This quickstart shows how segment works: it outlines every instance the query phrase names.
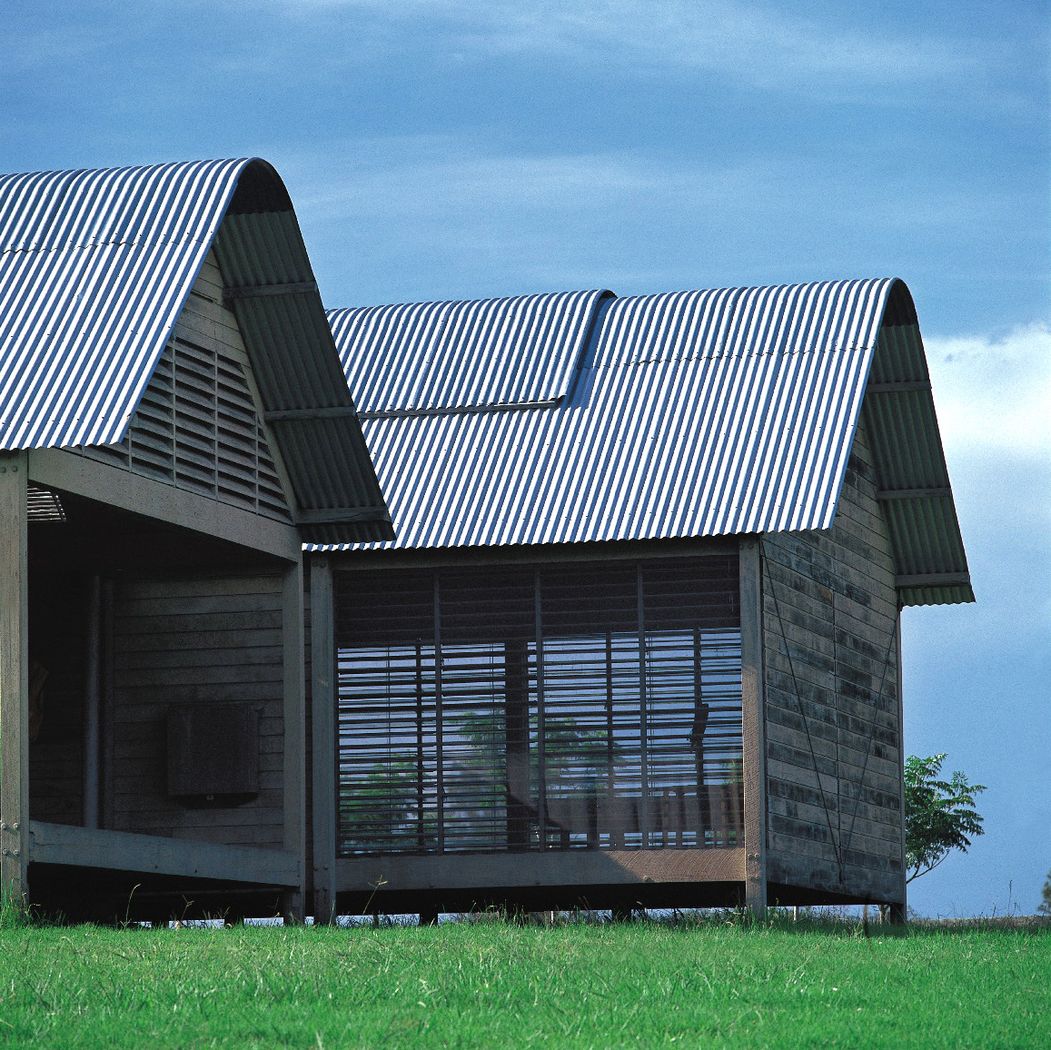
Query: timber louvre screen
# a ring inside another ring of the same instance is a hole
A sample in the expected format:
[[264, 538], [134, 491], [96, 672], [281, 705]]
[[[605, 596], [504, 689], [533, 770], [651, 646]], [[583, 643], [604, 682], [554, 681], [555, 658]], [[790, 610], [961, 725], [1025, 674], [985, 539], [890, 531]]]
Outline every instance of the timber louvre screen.
[[334, 590], [338, 655], [338, 852], [343, 855], [584, 848], [720, 847], [741, 845], [741, 649], [736, 555], [674, 559], [335, 573]]
[[267, 439], [256, 413], [254, 399], [246, 375], [246, 364], [218, 348], [200, 345], [177, 334], [169, 341], [123, 441], [119, 445], [86, 447], [82, 454], [104, 462], [114, 462], [135, 473], [154, 478], [281, 521], [291, 521], [281, 483]]

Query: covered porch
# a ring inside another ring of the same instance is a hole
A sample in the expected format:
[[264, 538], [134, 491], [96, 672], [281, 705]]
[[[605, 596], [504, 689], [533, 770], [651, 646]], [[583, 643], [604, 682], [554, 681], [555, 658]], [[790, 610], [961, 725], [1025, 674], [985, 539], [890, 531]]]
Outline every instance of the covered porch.
[[190, 492], [178, 491], [72, 452], [49, 450], [3, 456], [0, 465], [2, 572], [0, 695], [3, 884], [5, 892], [51, 916], [96, 921], [277, 914], [300, 917], [304, 842], [303, 745], [304, 723], [302, 585], [299, 534], [295, 527]]

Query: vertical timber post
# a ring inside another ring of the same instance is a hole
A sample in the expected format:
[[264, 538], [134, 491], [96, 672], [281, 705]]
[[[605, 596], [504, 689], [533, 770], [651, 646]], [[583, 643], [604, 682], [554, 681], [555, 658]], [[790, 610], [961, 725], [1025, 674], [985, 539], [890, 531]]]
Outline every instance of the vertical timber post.
[[902, 645], [901, 626], [901, 609], [899, 608], [897, 616], [895, 645], [896, 651], [895, 679], [898, 719], [899, 783], [901, 802], [901, 877], [899, 902], [891, 902], [888, 911], [889, 923], [896, 925], [904, 924], [907, 919], [907, 895], [906, 838], [904, 784], [905, 743], [904, 738]]
[[100, 823], [101, 828], [112, 828], [114, 821], [115, 715], [114, 706], [114, 656], [115, 650], [114, 629], [115, 588], [113, 579], [104, 579], [102, 587], [102, 634], [103, 638], [101, 700], [101, 762], [100, 780], [101, 784]]
[[337, 790], [336, 775], [338, 752], [336, 708], [336, 662], [333, 605], [333, 584], [331, 562], [328, 557], [314, 555], [310, 567], [312, 766], [313, 913], [315, 924], [332, 923], [336, 912], [336, 866]]
[[284, 848], [299, 857], [298, 885], [293, 889], [286, 890], [282, 897], [282, 912], [286, 922], [302, 922], [304, 918], [303, 893], [306, 847], [305, 778], [305, 690], [302, 555], [284, 570], [282, 592], [283, 686], [284, 697], [283, 712], [284, 737], [283, 782]]
[[28, 891], [27, 880], [29, 836], [28, 687], [28, 606], [27, 457], [25, 453], [0, 456], [0, 892], [17, 902], [23, 901]]
[[86, 608], [86, 648], [84, 694], [83, 773], [83, 827], [97, 830], [100, 826], [100, 782], [102, 683], [103, 646], [103, 592], [101, 576], [94, 574], [89, 578]]
[[755, 918], [763, 918], [767, 903], [765, 713], [765, 693], [762, 650], [762, 586], [759, 537], [745, 536], [740, 539], [739, 551], [742, 676], [744, 839], [746, 859], [745, 888], [745, 904]]

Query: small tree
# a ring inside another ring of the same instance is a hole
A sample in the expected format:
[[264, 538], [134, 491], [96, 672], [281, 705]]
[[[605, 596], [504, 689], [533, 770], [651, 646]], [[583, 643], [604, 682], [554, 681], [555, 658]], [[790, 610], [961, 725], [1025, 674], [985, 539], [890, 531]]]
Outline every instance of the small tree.
[[1049, 871], [1047, 878], [1043, 887], [1041, 904], [1037, 907], [1037, 914], [1044, 916], [1051, 917], [1051, 871]]
[[976, 810], [975, 796], [985, 790], [985, 785], [970, 784], [963, 773], [954, 770], [949, 780], [941, 779], [941, 769], [946, 753], [925, 757], [909, 756], [905, 765], [905, 803], [907, 883], [926, 874], [941, 864], [954, 848], [965, 852], [971, 844], [971, 838], [983, 834], [983, 818]]

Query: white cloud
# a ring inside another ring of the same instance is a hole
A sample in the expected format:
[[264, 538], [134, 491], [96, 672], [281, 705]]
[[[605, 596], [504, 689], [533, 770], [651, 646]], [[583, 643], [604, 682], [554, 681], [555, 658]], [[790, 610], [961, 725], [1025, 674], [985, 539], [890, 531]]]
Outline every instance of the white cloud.
[[[1033, 324], [999, 336], [965, 336], [925, 339], [939, 422], [951, 467], [955, 458], [967, 459], [1010, 456], [1032, 461], [1044, 471], [1051, 465], [1051, 325]], [[1051, 501], [1051, 493], [1044, 492], [1044, 501]]]

